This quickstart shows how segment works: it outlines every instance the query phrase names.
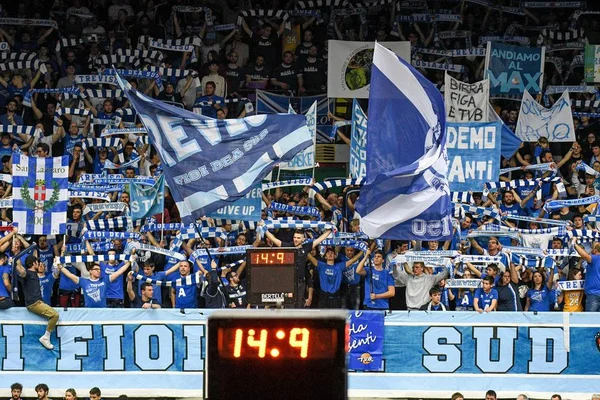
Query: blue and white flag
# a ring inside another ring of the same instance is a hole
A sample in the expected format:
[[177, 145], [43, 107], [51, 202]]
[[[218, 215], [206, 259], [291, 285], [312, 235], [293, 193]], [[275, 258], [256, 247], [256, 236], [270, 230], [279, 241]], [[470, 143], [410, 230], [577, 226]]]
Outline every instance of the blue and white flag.
[[12, 159], [13, 167], [13, 221], [18, 225], [20, 233], [28, 234], [47, 235], [62, 234], [66, 233], [67, 205], [69, 197], [68, 184], [69, 156], [49, 158], [40, 158], [28, 157], [20, 153], [15, 152]]
[[361, 229], [372, 238], [420, 240], [449, 240], [452, 232], [450, 192], [447, 179], [448, 161], [445, 147], [446, 143], [445, 109], [443, 99], [437, 88], [410, 65], [382, 46], [376, 43], [370, 89], [368, 130], [366, 184], [362, 187], [357, 207], [361, 217]]
[[526, 90], [532, 94], [537, 94], [542, 92], [543, 73], [544, 67], [545, 47], [536, 47], [532, 48], [495, 42], [487, 42], [487, 49], [485, 67], [485, 77], [490, 79], [490, 97], [509, 97], [520, 98]]
[[447, 141], [448, 157], [450, 165], [448, 179], [451, 191], [480, 191], [484, 189], [484, 184], [489, 181], [494, 181], [498, 179], [499, 173], [501, 150], [501, 134], [502, 126], [500, 122], [492, 123], [469, 122], [455, 123], [447, 122]]
[[163, 212], [164, 208], [164, 174], [158, 178], [153, 186], [148, 186], [136, 183], [131, 183], [130, 200], [130, 206], [131, 216], [133, 220], [138, 220], [158, 214]]
[[353, 102], [351, 137], [349, 170], [350, 169], [350, 178], [363, 178], [366, 174], [366, 166], [367, 152], [366, 148], [367, 140], [367, 118], [356, 98]]
[[[311, 168], [311, 169], [315, 167], [315, 150], [316, 138], [317, 102], [315, 101], [305, 115], [307, 127], [309, 128], [313, 138], [313, 145], [295, 155], [293, 159], [289, 162], [284, 162], [279, 164], [279, 170], [302, 170]], [[296, 114], [290, 103], [288, 114]]]
[[330, 121], [328, 117], [329, 107], [329, 98], [325, 95], [293, 97], [257, 90], [256, 93], [256, 110], [257, 114], [265, 114], [288, 113], [290, 105], [297, 113], [305, 115], [316, 100], [317, 103], [317, 143], [330, 143], [330, 132], [331, 128]]
[[259, 115], [233, 120], [219, 120], [201, 116], [150, 98], [137, 91], [117, 75], [117, 80], [147, 129], [151, 141], [157, 149], [164, 166], [164, 174], [183, 221], [187, 222], [208, 214], [244, 196], [272, 170], [279, 162], [291, 160], [295, 154], [312, 144], [312, 137], [303, 115]]

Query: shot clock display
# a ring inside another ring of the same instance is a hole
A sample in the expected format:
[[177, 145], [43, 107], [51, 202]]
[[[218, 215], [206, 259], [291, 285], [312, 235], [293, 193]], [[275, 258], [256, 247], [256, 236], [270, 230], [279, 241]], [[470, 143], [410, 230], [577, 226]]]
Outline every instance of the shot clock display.
[[300, 325], [287, 327], [272, 328], [263, 326], [243, 328], [219, 328], [217, 332], [218, 338], [218, 349], [221, 357], [228, 358], [272, 358], [309, 360], [310, 359], [326, 359], [334, 357], [339, 333], [334, 328], [320, 328], [308, 327]]
[[343, 311], [321, 311], [317, 313], [299, 310], [229, 310], [213, 312], [209, 317], [206, 348], [207, 358], [207, 368], [205, 376], [205, 399], [239, 399], [241, 389], [245, 398], [258, 399], [347, 399], [347, 383], [346, 354], [347, 332], [346, 328], [347, 314]]
[[247, 250], [246, 256], [248, 292], [248, 301], [252, 304], [260, 304], [271, 305], [279, 303], [286, 305], [294, 305], [297, 294], [297, 249], [293, 248], [254, 248]]

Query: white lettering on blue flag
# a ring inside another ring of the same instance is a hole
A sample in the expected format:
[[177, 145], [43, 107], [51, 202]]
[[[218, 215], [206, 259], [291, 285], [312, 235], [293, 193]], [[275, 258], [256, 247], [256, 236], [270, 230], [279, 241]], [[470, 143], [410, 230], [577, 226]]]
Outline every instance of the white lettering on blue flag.
[[499, 175], [499, 165], [501, 146], [501, 123], [486, 123], [447, 123], [447, 142], [448, 156], [450, 167], [448, 175], [450, 190], [455, 191], [479, 191], [483, 190], [485, 182], [497, 180]]
[[163, 212], [164, 208], [164, 175], [161, 175], [156, 181], [155, 185], [150, 187], [136, 183], [131, 183], [130, 200], [130, 206], [131, 216], [133, 220], [138, 220], [158, 214]]
[[290, 161], [297, 153], [311, 145], [313, 140], [304, 117], [295, 115], [259, 115], [233, 120], [216, 120], [198, 115], [147, 97], [134, 89], [117, 75], [119, 84], [144, 123], [149, 135], [166, 167], [164, 171], [165, 178], [184, 221], [206, 215], [243, 197], [255, 184], [260, 182], [278, 163]]
[[367, 117], [356, 99], [353, 99], [353, 106], [351, 134], [350, 159], [349, 166], [351, 178], [363, 178], [366, 174], [366, 166], [367, 152], [366, 148], [367, 142]]
[[210, 214], [208, 216], [212, 218], [237, 220], [246, 221], [255, 221], [261, 218], [262, 189], [260, 184], [257, 184], [242, 198], [232, 203], [230, 203]]
[[[315, 164], [315, 146], [313, 145], [295, 155], [293, 159], [289, 162], [280, 163], [279, 168], [283, 170], [300, 170], [313, 168]], [[313, 136], [313, 140], [316, 140], [317, 116], [317, 102], [315, 101], [305, 115], [307, 126]], [[288, 114], [296, 114], [290, 103], [288, 111]]]

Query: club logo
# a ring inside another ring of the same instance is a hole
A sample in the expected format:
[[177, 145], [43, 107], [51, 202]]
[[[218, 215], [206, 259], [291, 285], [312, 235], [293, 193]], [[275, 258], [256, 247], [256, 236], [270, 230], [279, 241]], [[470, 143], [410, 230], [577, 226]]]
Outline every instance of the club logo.
[[53, 208], [59, 200], [60, 190], [60, 184], [56, 181], [52, 181], [52, 194], [47, 201], [47, 190], [46, 183], [42, 180], [36, 180], [34, 188], [34, 196], [32, 200], [29, 190], [29, 179], [26, 179], [23, 183], [20, 192], [22, 198], [27, 208], [33, 209], [35, 212], [40, 211], [45, 212]]

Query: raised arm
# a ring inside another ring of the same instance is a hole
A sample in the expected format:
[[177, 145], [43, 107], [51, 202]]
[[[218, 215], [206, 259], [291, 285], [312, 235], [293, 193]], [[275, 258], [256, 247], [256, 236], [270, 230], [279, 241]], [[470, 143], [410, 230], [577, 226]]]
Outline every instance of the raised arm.
[[330, 229], [329, 229], [324, 232], [316, 239], [312, 242], [312, 247], [314, 248], [318, 245], [330, 235], [331, 231]]
[[366, 272], [364, 269], [365, 264], [371, 253], [371, 249], [368, 249], [363, 258], [359, 263], [357, 267], [356, 273], [362, 276], [366, 276], [367, 273]]
[[574, 245], [574, 247], [577, 252], [582, 259], [589, 263], [591, 263], [592, 259], [591, 255], [585, 251], [583, 247], [576, 242], [577, 238], [573, 237], [575, 238], [572, 238], [572, 242]]
[[79, 284], [79, 277], [74, 274], [71, 272], [66, 268], [64, 268], [64, 265], [60, 264], [58, 266], [59, 271], [72, 281], [77, 285]]

